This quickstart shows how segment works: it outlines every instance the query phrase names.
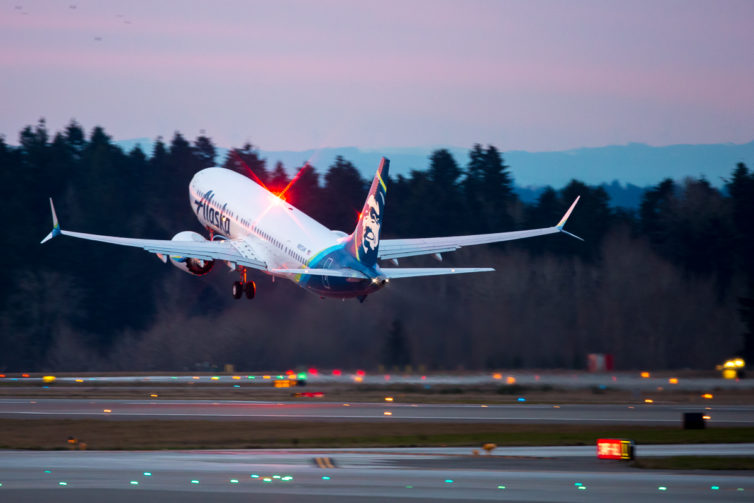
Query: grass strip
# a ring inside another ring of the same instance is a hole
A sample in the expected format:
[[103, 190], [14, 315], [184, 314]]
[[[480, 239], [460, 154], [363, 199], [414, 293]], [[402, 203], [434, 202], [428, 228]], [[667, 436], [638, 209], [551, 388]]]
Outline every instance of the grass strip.
[[87, 449], [106, 450], [280, 448], [300, 447], [321, 448], [356, 447], [461, 446], [478, 447], [484, 443], [492, 442], [500, 446], [594, 445], [597, 438], [631, 438], [636, 444], [723, 443], [749, 442], [754, 436], [754, 428], [710, 428], [702, 430], [686, 430], [669, 427], [611, 427], [568, 425], [524, 425], [493, 423], [432, 423], [380, 421], [366, 422], [238, 421], [217, 421], [171, 420], [130, 421], [87, 419], [36, 419], [32, 420], [0, 419], [0, 449], [35, 449], [48, 450], [69, 448], [67, 437], [73, 437], [87, 444]]
[[754, 457], [738, 456], [674, 456], [672, 457], [660, 457], [642, 458], [635, 461], [633, 465], [640, 468], [651, 469], [688, 470], [754, 470]]

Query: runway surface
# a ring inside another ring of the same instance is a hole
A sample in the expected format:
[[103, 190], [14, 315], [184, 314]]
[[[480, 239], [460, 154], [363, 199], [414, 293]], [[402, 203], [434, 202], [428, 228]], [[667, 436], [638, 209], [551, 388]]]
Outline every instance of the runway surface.
[[711, 405], [706, 407], [659, 404], [624, 405], [606, 404], [574, 404], [552, 405], [520, 403], [512, 405], [483, 405], [321, 402], [315, 399], [309, 402], [280, 402], [183, 400], [49, 399], [0, 399], [0, 418], [97, 418], [130, 419], [274, 420], [353, 421], [488, 422], [501, 422], [535, 424], [586, 424], [667, 425], [680, 424], [683, 412], [701, 412], [709, 416], [708, 424], [714, 426], [754, 426], [754, 406]]
[[[754, 379], [723, 379], [719, 377], [690, 377], [656, 376], [651, 373], [645, 373], [646, 377], [637, 372], [590, 373], [581, 371], [549, 371], [545, 372], [521, 371], [463, 374], [399, 374], [336, 371], [281, 373], [230, 375], [181, 375], [79, 376], [57, 376], [54, 382], [65, 385], [132, 384], [195, 384], [268, 385], [276, 379], [303, 379], [313, 385], [320, 384], [404, 385], [441, 386], [466, 386], [514, 384], [522, 386], [549, 386], [567, 389], [585, 389], [594, 388], [651, 391], [661, 387], [671, 390], [711, 390], [715, 389], [750, 390], [754, 387]], [[0, 384], [41, 384], [45, 382], [43, 376], [25, 377], [0, 375]]]
[[[674, 472], [636, 469], [620, 462], [595, 459], [594, 447], [544, 447], [540, 448], [500, 448], [491, 456], [469, 456], [470, 449], [418, 449], [175, 451], [140, 452], [66, 451], [40, 452], [0, 451], [0, 502], [54, 501], [66, 503], [92, 500], [114, 502], [193, 501], [270, 501], [338, 502], [357, 501], [462, 501], [481, 500], [516, 501], [610, 501], [614, 502], [655, 501], [751, 501], [754, 490], [754, 479], [749, 472]], [[679, 453], [735, 455], [754, 455], [754, 444], [702, 446], [638, 446], [637, 456]], [[316, 464], [316, 458], [327, 459], [327, 463]]]

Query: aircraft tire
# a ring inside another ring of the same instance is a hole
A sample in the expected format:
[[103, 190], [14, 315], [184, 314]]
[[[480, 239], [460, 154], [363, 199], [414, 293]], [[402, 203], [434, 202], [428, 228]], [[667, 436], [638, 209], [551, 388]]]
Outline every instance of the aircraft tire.
[[254, 281], [247, 281], [243, 286], [244, 291], [247, 298], [247, 299], [251, 299], [255, 298], [256, 286]]
[[244, 289], [242, 283], [237, 281], [233, 283], [232, 292], [232, 294], [234, 299], [240, 299], [243, 294]]

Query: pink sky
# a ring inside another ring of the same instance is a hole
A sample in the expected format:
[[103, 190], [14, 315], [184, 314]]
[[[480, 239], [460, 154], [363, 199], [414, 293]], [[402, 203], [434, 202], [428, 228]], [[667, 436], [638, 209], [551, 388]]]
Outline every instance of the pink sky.
[[469, 146], [474, 142], [492, 143], [505, 150], [549, 150], [639, 142], [652, 144], [746, 142], [754, 139], [754, 1], [465, 1], [285, 2], [217, 1], [56, 1], [0, 0], [0, 133], [15, 144], [20, 128], [44, 116], [53, 130], [63, 127], [73, 117], [89, 129], [98, 123], [118, 139], [171, 136], [176, 129], [193, 139], [203, 129], [219, 144], [234, 147], [248, 140], [267, 150], [346, 146], [368, 148], [440, 145]]

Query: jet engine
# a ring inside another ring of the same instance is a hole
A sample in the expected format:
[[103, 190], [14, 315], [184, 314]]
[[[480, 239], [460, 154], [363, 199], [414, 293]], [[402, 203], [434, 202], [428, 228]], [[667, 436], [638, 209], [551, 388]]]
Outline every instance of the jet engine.
[[[170, 256], [170, 262], [176, 267], [187, 273], [197, 276], [201, 276], [207, 274], [212, 268], [214, 264], [213, 260], [208, 261], [189, 257]], [[181, 231], [172, 238], [173, 241], [187, 241], [202, 242], [208, 240], [198, 233], [191, 231]]]

